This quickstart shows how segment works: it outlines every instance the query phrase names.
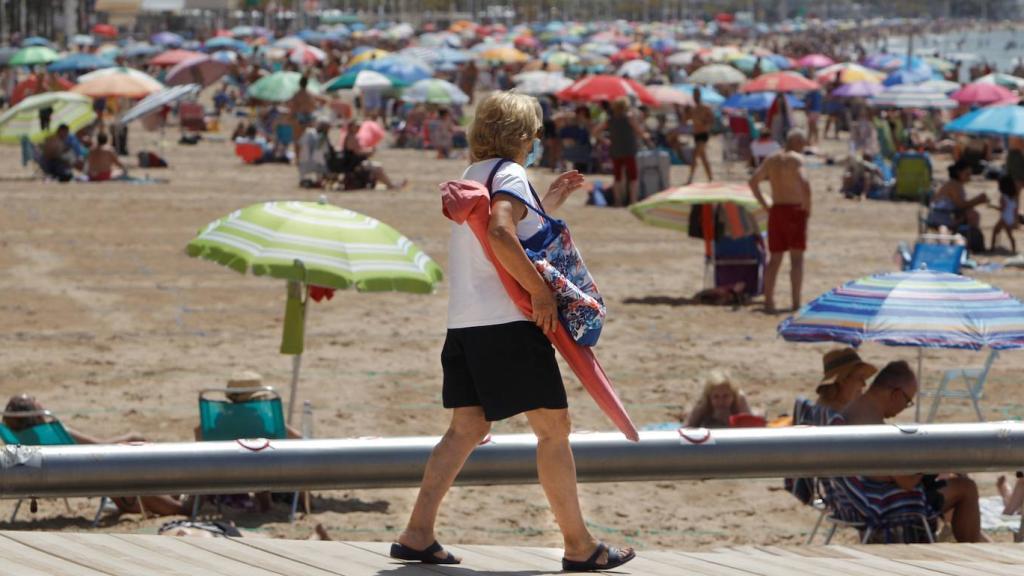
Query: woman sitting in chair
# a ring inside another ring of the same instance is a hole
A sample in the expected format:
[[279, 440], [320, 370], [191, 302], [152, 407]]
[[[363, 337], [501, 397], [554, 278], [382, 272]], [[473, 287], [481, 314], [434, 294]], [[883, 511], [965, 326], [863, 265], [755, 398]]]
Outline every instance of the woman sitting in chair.
[[980, 215], [975, 208], [983, 204], [991, 204], [986, 194], [979, 194], [968, 200], [966, 193], [966, 184], [970, 181], [972, 173], [970, 165], [961, 160], [948, 167], [949, 179], [936, 193], [931, 202], [930, 211], [928, 220], [929, 226], [942, 227], [948, 227], [950, 233], [956, 233], [960, 227], [965, 226], [973, 230], [980, 230]]
[[[42, 413], [45, 409], [34, 397], [24, 394], [12, 396], [7, 403], [3, 416], [3, 424], [16, 433], [47, 422], [46, 417]], [[161, 516], [187, 514], [191, 506], [171, 496], [148, 496], [139, 498], [112, 497], [111, 499], [122, 513], [140, 513], [139, 504], [140, 500], [145, 513]], [[122, 435], [105, 438], [89, 435], [68, 426], [63, 427], [77, 444], [113, 444], [146, 441], [141, 435], [131, 432]], [[24, 416], [18, 415], [25, 412]]]

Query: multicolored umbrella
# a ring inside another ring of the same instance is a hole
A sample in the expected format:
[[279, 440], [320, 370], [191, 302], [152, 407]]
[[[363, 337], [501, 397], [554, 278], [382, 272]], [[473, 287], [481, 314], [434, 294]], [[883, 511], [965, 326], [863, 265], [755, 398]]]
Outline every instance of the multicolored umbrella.
[[361, 292], [397, 291], [424, 294], [432, 293], [442, 278], [442, 270], [435, 262], [407, 238], [391, 227], [375, 219], [356, 212], [328, 204], [323, 197], [320, 202], [268, 202], [251, 205], [210, 223], [186, 247], [188, 255], [214, 261], [243, 274], [248, 270], [257, 276], [267, 276], [287, 280], [289, 284], [281, 352], [293, 355], [293, 373], [289, 411], [289, 421], [294, 411], [301, 357], [304, 347], [304, 329], [307, 298], [310, 288], [345, 289], [352, 287]]
[[727, 234], [735, 238], [743, 237], [756, 233], [764, 228], [767, 222], [767, 215], [757, 201], [748, 185], [736, 183], [709, 182], [693, 184], [666, 190], [653, 195], [629, 208], [631, 213], [644, 222], [653, 226], [686, 232], [689, 228], [692, 210], [695, 206], [720, 205], [725, 209], [720, 213]]
[[830, 84], [838, 79], [839, 83], [844, 84], [848, 84], [858, 82], [869, 82], [879, 84], [883, 81], [884, 75], [863, 66], [852, 63], [840, 63], [821, 69], [815, 73], [815, 79], [822, 84]]
[[433, 77], [433, 71], [427, 63], [417, 60], [395, 56], [386, 58], [367, 61], [347, 68], [345, 73], [354, 73], [364, 70], [371, 70], [408, 84], [410, 84]]
[[831, 92], [832, 96], [848, 98], [865, 98], [877, 95], [884, 91], [885, 87], [878, 83], [861, 81], [842, 85]]
[[323, 62], [326, 58], [326, 53], [322, 50], [313, 46], [304, 45], [293, 48], [289, 53], [288, 57], [291, 62], [297, 65], [304, 66], [310, 66], [319, 62]]
[[370, 49], [358, 54], [348, 61], [349, 68], [365, 62], [386, 58], [393, 55], [392, 53], [386, 50], [378, 49]]
[[730, 60], [728, 64], [751, 76], [757, 68], [759, 74], [781, 71], [781, 68], [777, 62], [767, 57], [759, 57], [751, 55], [740, 55]]
[[982, 108], [964, 115], [945, 125], [944, 131], [952, 133], [961, 133], [998, 136], [1024, 136], [1024, 107], [1016, 105], [1005, 105]]
[[688, 81], [697, 84], [718, 85], [739, 84], [747, 80], [747, 77], [740, 71], [734, 67], [722, 64], [711, 64], [702, 67], [693, 73], [688, 77]]
[[821, 89], [819, 84], [796, 73], [790, 72], [775, 72], [773, 73], [763, 74], [741, 86], [740, 91], [745, 93], [762, 92], [808, 92]]
[[203, 87], [207, 87], [215, 83], [229, 71], [229, 64], [215, 59], [209, 55], [201, 54], [193, 58], [181, 62], [172, 67], [165, 76], [165, 83], [169, 86], [174, 86], [188, 84], [197, 84]]
[[[291, 99], [299, 89], [299, 82], [303, 76], [298, 72], [276, 72], [261, 78], [250, 86], [247, 93], [250, 99], [272, 102], [285, 102]], [[308, 81], [307, 90], [318, 95], [321, 91], [321, 85], [314, 79], [310, 78]]]
[[[93, 110], [91, 98], [68, 92], [49, 92], [28, 97], [0, 115], [0, 142], [9, 143], [18, 143], [22, 137], [28, 137], [31, 142], [38, 143], [54, 133], [61, 124], [65, 124], [74, 132], [88, 125], [95, 120], [96, 116]], [[39, 123], [39, 109], [53, 108], [49, 130], [42, 130]]]
[[59, 54], [52, 49], [46, 46], [28, 46], [17, 51], [7, 62], [7, 66], [32, 66], [54, 62], [60, 58]]
[[[391, 77], [385, 74], [371, 70], [359, 70], [357, 71], [349, 71], [331, 80], [324, 86], [324, 90], [328, 92], [359, 87], [369, 87], [374, 86], [378, 88], [401, 88], [410, 85], [398, 78]], [[359, 84], [361, 79], [364, 84]], [[365, 83], [370, 81], [370, 85]]]
[[947, 97], [944, 93], [913, 85], [896, 85], [868, 99], [868, 104], [877, 108], [922, 109], [951, 109], [957, 106], [957, 102]]
[[847, 283], [819, 297], [803, 307], [796, 315], [786, 319], [778, 326], [778, 332], [786, 341], [807, 342], [835, 341], [856, 347], [865, 342], [879, 342], [886, 345], [978, 350], [987, 347], [997, 350], [1018, 349], [1024, 347], [1024, 305], [1005, 292], [973, 278], [947, 273], [920, 270], [873, 275]]
[[483, 51], [478, 55], [479, 59], [493, 62], [508, 63], [520, 63], [525, 62], [531, 58], [528, 55], [511, 46], [501, 46]]
[[421, 103], [465, 105], [469, 102], [469, 97], [460, 88], [449, 82], [441, 79], [433, 78], [417, 82], [405, 90], [402, 95], [404, 101], [415, 103]]
[[684, 106], [692, 106], [694, 102], [692, 95], [692, 91], [688, 92], [671, 86], [661, 85], [652, 85], [647, 87], [649, 92], [658, 100], [661, 106], [673, 106], [677, 105]]
[[645, 87], [630, 79], [607, 75], [586, 76], [563, 90], [557, 93], [556, 97], [562, 100], [585, 102], [609, 101], [624, 97], [635, 98], [647, 105], [657, 105], [658, 101], [649, 93]]
[[715, 90], [710, 86], [698, 86], [694, 84], [677, 84], [673, 87], [692, 96], [695, 90], [699, 89], [701, 94], [701, 99], [704, 104], [713, 107], [719, 106], [725, 102], [726, 98]]

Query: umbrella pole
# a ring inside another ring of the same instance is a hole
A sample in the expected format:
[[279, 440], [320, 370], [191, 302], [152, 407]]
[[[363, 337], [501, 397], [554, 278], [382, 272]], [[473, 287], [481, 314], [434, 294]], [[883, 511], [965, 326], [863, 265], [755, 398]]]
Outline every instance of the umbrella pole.
[[923, 381], [922, 364], [923, 366], [923, 348], [918, 347], [917, 368], [917, 372], [918, 388], [915, 401], [915, 422], [920, 422], [921, 384]]
[[[294, 416], [298, 384], [301, 367], [302, 353], [293, 356], [292, 369], [292, 375], [288, 407], [287, 424], [291, 424]], [[305, 295], [306, 290], [306, 286], [303, 282], [300, 286], [303, 293], [302, 330], [303, 335], [305, 332], [308, 299]]]

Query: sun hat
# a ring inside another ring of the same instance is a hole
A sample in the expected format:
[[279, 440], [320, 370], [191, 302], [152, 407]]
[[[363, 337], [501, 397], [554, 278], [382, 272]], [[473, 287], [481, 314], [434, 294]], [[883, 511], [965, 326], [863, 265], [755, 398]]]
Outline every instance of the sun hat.
[[[227, 389], [247, 389], [263, 387], [262, 378], [259, 373], [249, 370], [244, 370], [233, 374], [228, 380], [227, 385]], [[252, 398], [257, 392], [244, 392], [242, 393], [227, 393], [226, 395], [234, 402], [243, 402]]]
[[846, 348], [834, 349], [826, 353], [823, 358], [823, 377], [820, 384], [825, 385], [832, 384], [847, 377], [859, 369], [867, 372], [866, 379], [878, 371], [875, 366], [862, 360], [856, 350], [847, 346]]

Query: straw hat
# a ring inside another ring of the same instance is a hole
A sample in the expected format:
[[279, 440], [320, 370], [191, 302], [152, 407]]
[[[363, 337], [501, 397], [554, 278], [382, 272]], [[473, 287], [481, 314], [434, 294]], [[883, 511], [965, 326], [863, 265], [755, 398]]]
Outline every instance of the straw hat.
[[823, 377], [820, 384], [822, 386], [832, 384], [847, 377], [857, 371], [863, 371], [867, 379], [878, 371], [875, 366], [862, 360], [855, 349], [848, 347], [831, 350], [823, 356]]
[[[261, 387], [263, 385], [261, 374], [250, 370], [245, 370], [233, 374], [227, 383], [227, 389], [241, 389]], [[245, 393], [230, 393], [226, 394], [233, 402], [241, 402], [251, 399], [256, 392], [247, 392]]]

